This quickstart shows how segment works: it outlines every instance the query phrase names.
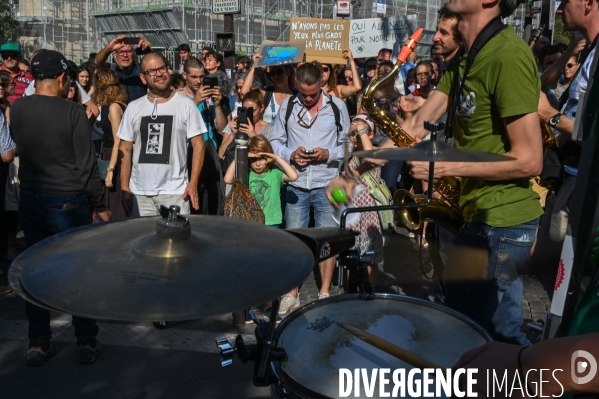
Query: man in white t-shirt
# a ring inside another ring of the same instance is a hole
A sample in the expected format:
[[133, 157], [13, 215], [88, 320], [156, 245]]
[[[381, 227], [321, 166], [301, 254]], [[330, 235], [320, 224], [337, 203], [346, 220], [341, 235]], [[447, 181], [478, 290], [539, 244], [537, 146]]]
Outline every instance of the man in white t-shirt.
[[[197, 185], [204, 159], [204, 144], [203, 135], [207, 130], [200, 113], [192, 100], [171, 90], [166, 60], [160, 54], [152, 53], [145, 56], [141, 63], [141, 79], [148, 88], [148, 94], [130, 103], [125, 112], [117, 135], [121, 139], [119, 150], [122, 154], [121, 175], [122, 200], [125, 207], [132, 210], [133, 216], [150, 216], [159, 215], [160, 205], [180, 205], [182, 214], [190, 214], [190, 202], [194, 209], [199, 209]], [[191, 176], [188, 176], [187, 159], [188, 139], [193, 147], [193, 154]]]

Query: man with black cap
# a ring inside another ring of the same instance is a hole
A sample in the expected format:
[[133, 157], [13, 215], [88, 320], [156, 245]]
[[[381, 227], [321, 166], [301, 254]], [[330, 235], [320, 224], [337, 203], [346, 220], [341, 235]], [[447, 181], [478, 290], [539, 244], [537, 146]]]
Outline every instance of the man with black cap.
[[[105, 221], [111, 220], [111, 212], [105, 207], [104, 189], [101, 183], [91, 138], [91, 129], [84, 109], [75, 102], [65, 101], [71, 82], [68, 72], [68, 63], [62, 54], [52, 50], [41, 50], [32, 59], [32, 70], [36, 83], [35, 94], [16, 101], [11, 111], [11, 128], [20, 156], [20, 187], [19, 218], [29, 247], [44, 239], [66, 230], [92, 223], [94, 213]], [[27, 359], [27, 365], [42, 365], [54, 352], [54, 346], [51, 341], [50, 312], [27, 302], [26, 311], [29, 322], [29, 349]], [[92, 363], [103, 348], [96, 339], [98, 328], [95, 320], [73, 316], [79, 363]], [[36, 118], [31, 118], [31, 110], [36, 110]]]
[[19, 63], [21, 60], [21, 49], [19, 45], [15, 43], [4, 43], [0, 48], [0, 54], [2, 58], [2, 65], [0, 66], [0, 70], [4, 70], [10, 72], [13, 78], [15, 85], [15, 89], [14, 94], [8, 97], [8, 101], [12, 104], [17, 98], [23, 97], [25, 91], [28, 86], [33, 80], [33, 78], [31, 74], [19, 68]]

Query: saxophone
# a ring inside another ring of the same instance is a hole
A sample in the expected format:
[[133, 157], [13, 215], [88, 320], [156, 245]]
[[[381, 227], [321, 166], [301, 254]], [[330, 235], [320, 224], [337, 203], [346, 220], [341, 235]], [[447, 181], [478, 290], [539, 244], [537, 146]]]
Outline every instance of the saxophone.
[[[563, 146], [565, 142], [563, 137], [561, 133], [555, 134], [548, 123], [540, 120], [540, 127], [541, 129], [543, 146], [547, 148], [551, 147], [555, 147], [559, 148]], [[530, 42], [530, 48], [533, 49], [536, 43], [542, 35], [544, 29], [544, 25], [541, 25], [540, 27], [534, 30], [531, 36]]]
[[[419, 229], [423, 220], [432, 220], [452, 231], [457, 232], [463, 223], [463, 219], [458, 205], [459, 191], [457, 179], [453, 177], [435, 178], [431, 188], [439, 194], [441, 198], [433, 198], [431, 204], [425, 207], [408, 209], [401, 209], [396, 212], [396, 217], [403, 226], [412, 231]], [[382, 86], [394, 79], [400, 67], [414, 49], [422, 31], [421, 27], [405, 43], [394, 67], [387, 75], [370, 83], [365, 92], [362, 99], [362, 106], [364, 110], [370, 117], [374, 124], [380, 129], [399, 147], [409, 147], [417, 142], [395, 121], [395, 115], [389, 111], [377, 108], [374, 103], [374, 94]], [[424, 196], [414, 196], [406, 190], [398, 190], [394, 196], [394, 204], [407, 204], [427, 201]]]

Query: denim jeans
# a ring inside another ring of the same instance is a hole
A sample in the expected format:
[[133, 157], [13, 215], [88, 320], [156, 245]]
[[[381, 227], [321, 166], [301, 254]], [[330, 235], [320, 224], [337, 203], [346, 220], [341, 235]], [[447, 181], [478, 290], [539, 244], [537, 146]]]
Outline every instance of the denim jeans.
[[338, 225], [333, 218], [334, 209], [326, 195], [326, 188], [319, 188], [308, 190], [295, 187], [288, 185], [286, 196], [285, 221], [287, 229], [303, 228], [307, 228], [310, 220], [310, 207], [314, 208], [315, 227], [337, 227]]
[[[92, 212], [85, 195], [70, 196], [50, 195], [22, 189], [20, 194], [19, 211], [19, 217], [28, 246], [31, 246], [55, 234], [77, 227], [92, 223]], [[50, 312], [27, 302], [26, 307], [26, 312], [29, 322], [29, 339], [50, 339], [52, 334], [50, 328]], [[75, 337], [89, 337], [98, 335], [98, 328], [95, 320], [73, 316], [72, 324], [75, 328]]]
[[446, 293], [446, 305], [471, 318], [491, 333], [496, 340], [521, 345], [530, 345], [529, 341], [520, 329], [523, 322], [523, 317], [521, 304], [523, 288], [523, 283], [519, 273], [526, 265], [530, 257], [530, 252], [536, 236], [539, 218], [529, 222], [505, 228], [492, 227], [481, 223], [466, 223], [460, 230], [452, 246], [449, 261], [444, 274]]

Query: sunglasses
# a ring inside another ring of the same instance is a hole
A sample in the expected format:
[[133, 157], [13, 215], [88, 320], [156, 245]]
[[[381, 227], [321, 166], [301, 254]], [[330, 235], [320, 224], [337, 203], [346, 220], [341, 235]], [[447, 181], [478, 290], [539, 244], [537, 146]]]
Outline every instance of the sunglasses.
[[327, 67], [322, 67], [323, 72], [328, 72], [331, 70]]
[[6, 59], [10, 58], [15, 59], [18, 57], [18, 53], [6, 53], [6, 52], [1, 54], [2, 59]]
[[285, 70], [283, 69], [277, 69], [275, 70], [271, 70], [269, 73], [270, 76], [280, 76], [284, 74], [285, 72]]
[[344, 76], [344, 79], [347, 80], [353, 81], [353, 76]]
[[351, 137], [356, 136], [362, 133], [366, 133], [370, 132], [370, 129], [368, 128], [363, 128], [359, 130], [352, 130], [348, 131], [348, 135]]
[[569, 63], [565, 65], [567, 66], [566, 67], [569, 69], [573, 68], [575, 66], [579, 64], [575, 64]]

